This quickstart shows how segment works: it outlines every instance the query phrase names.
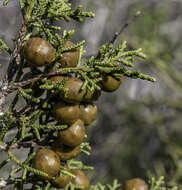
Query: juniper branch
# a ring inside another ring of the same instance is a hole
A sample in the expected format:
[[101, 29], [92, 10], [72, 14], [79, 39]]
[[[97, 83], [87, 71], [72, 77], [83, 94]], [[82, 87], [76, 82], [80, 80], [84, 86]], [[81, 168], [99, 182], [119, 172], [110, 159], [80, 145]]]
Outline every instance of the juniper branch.
[[22, 22], [22, 25], [19, 33], [19, 37], [18, 38], [13, 52], [11, 56], [11, 60], [8, 67], [7, 71], [7, 75], [8, 81], [9, 83], [13, 78], [15, 74], [18, 67], [19, 64], [20, 66], [20, 60], [21, 60], [20, 56], [20, 52], [23, 40], [25, 36], [27, 28], [26, 27], [26, 20], [25, 18]]
[[43, 146], [39, 145], [36, 143], [32, 141], [27, 141], [29, 142], [18, 142], [12, 145], [6, 144], [7, 143], [0, 144], [0, 151], [7, 151], [13, 149], [28, 148], [32, 147], [37, 148], [39, 148]]

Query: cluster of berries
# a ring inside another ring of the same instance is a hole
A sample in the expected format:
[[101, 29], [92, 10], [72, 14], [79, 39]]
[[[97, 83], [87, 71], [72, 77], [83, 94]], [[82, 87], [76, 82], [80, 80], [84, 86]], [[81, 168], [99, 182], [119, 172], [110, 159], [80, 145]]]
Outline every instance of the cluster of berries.
[[[60, 124], [69, 126], [65, 130], [58, 131], [56, 140], [52, 144], [51, 148], [41, 148], [36, 154], [33, 160], [33, 167], [48, 174], [47, 180], [49, 180], [56, 186], [63, 189], [70, 181], [76, 185], [82, 186], [82, 190], [88, 190], [90, 182], [84, 172], [78, 169], [70, 170], [66, 164], [67, 161], [77, 156], [81, 151], [81, 144], [86, 134], [86, 126], [90, 125], [96, 118], [98, 114], [98, 110], [96, 105], [92, 102], [98, 100], [101, 94], [101, 90], [94, 90], [82, 89], [83, 83], [82, 79], [71, 75], [58, 75], [47, 78], [53, 83], [61, 83], [64, 79], [64, 87], [67, 91], [61, 91], [52, 98], [53, 102], [52, 113], [53, 118]], [[55, 62], [56, 50], [51, 44], [42, 38], [35, 37], [29, 39], [24, 46], [24, 58], [31, 67], [37, 67], [49, 65]], [[80, 49], [78, 48], [70, 48], [70, 50], [63, 53], [61, 59], [56, 61], [61, 68], [69, 67], [67, 68], [76, 67], [79, 61]], [[122, 82], [122, 77], [118, 80], [109, 75], [102, 74], [102, 81], [100, 82], [100, 86], [103, 91], [110, 92], [117, 90]], [[65, 170], [73, 174], [76, 178], [72, 178], [68, 175], [63, 174], [60, 169], [62, 165]], [[65, 49], [75, 45], [71, 42], [67, 41], [64, 46]], [[34, 90], [38, 92], [38, 87]]]

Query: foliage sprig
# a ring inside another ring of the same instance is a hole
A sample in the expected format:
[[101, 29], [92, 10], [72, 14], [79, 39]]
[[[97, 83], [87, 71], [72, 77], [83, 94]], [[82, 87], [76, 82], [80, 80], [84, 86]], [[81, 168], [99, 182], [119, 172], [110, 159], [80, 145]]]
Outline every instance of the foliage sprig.
[[[0, 51], [7, 51], [11, 59], [9, 64], [6, 83], [2, 89], [2, 94], [8, 96], [11, 92], [15, 92], [15, 96], [8, 110], [2, 113], [0, 117], [0, 151], [7, 151], [8, 160], [3, 160], [0, 164], [0, 169], [7, 165], [11, 159], [17, 164], [17, 167], [11, 171], [8, 180], [3, 179], [6, 183], [3, 184], [13, 184], [15, 189], [26, 189], [25, 184], [33, 184], [32, 189], [56, 189], [51, 182], [43, 181], [36, 178], [36, 176], [48, 177], [47, 173], [41, 171], [31, 167], [33, 157], [35, 156], [34, 150], [40, 148], [45, 145], [50, 146], [47, 142], [52, 142], [58, 132], [67, 128], [69, 126], [56, 123], [52, 115], [52, 111], [53, 105], [52, 100], [57, 94], [66, 92], [68, 89], [64, 86], [67, 80], [56, 83], [51, 81], [49, 77], [56, 76], [73, 76], [82, 80], [83, 84], [81, 90], [85, 89], [90, 91], [101, 90], [102, 76], [107, 75], [112, 76], [117, 79], [123, 75], [135, 79], [137, 78], [154, 82], [154, 78], [148, 75], [143, 74], [139, 71], [132, 71], [127, 67], [133, 67], [137, 57], [145, 60], [146, 56], [141, 49], [135, 50], [128, 50], [125, 41], [117, 47], [114, 47], [114, 42], [103, 45], [98, 51], [98, 55], [89, 57], [86, 61], [82, 59], [82, 55], [85, 53], [84, 48], [85, 41], [84, 40], [69, 47], [64, 47], [65, 43], [70, 40], [74, 34], [75, 30], [66, 31], [62, 31], [61, 27], [53, 25], [53, 21], [62, 20], [66, 22], [73, 20], [81, 22], [87, 17], [93, 18], [95, 13], [84, 11], [82, 6], [79, 6], [74, 10], [68, 0], [19, 0], [20, 7], [23, 18], [22, 26], [20, 30], [19, 35], [15, 42], [15, 47], [12, 51], [1, 38], [0, 41]], [[25, 42], [33, 37], [40, 37], [49, 42], [56, 49], [56, 57], [52, 64], [46, 66], [42, 69], [36, 68], [29, 68], [28, 73], [23, 70], [29, 63], [25, 60], [23, 55]], [[77, 67], [61, 68], [59, 61], [64, 54], [77, 48], [80, 49], [80, 56]], [[23, 163], [15, 157], [10, 149], [19, 149], [21, 148], [29, 148], [29, 154]], [[83, 164], [83, 162], [75, 160], [69, 160], [67, 164], [70, 169], [74, 169], [93, 170], [93, 167]], [[117, 190], [121, 185], [115, 180], [113, 185], [103, 185], [99, 184], [91, 187], [91, 189], [98, 190], [105, 190], [106, 186], [110, 190]], [[90, 155], [91, 148], [88, 142], [83, 142], [80, 146], [83, 153]], [[10, 130], [15, 130], [14, 138], [6, 140], [5, 136], [8, 135]], [[38, 98], [33, 92], [38, 89], [43, 90], [44, 94]], [[77, 190], [78, 186], [69, 183], [65, 189]], [[19, 110], [17, 106], [22, 98], [26, 105]], [[61, 167], [59, 171], [67, 175], [72, 175]], [[2, 4], [7, 5], [10, 1], [6, 0]], [[26, 74], [31, 74], [30, 78], [26, 79]], [[38, 84], [35, 90], [33, 87], [35, 83]], [[15, 176], [21, 171], [20, 177]], [[1, 108], [3, 103], [0, 103]]]

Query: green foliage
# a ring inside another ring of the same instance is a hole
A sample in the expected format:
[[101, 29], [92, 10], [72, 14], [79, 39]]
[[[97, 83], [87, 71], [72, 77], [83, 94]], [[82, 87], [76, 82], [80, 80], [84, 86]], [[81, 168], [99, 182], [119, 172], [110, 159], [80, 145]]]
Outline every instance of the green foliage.
[[[36, 176], [48, 177], [48, 174], [31, 167], [33, 157], [35, 156], [34, 147], [39, 148], [43, 146], [50, 146], [53, 139], [55, 139], [58, 131], [63, 130], [69, 126], [60, 124], [53, 120], [52, 113], [53, 103], [52, 98], [59, 93], [63, 93], [67, 90], [64, 86], [66, 79], [59, 83], [51, 82], [48, 77], [59, 75], [71, 75], [83, 79], [82, 89], [92, 90], [101, 90], [102, 75], [105, 74], [112, 76], [117, 79], [124, 75], [131, 78], [137, 79], [137, 78], [154, 82], [155, 80], [153, 77], [143, 74], [139, 71], [133, 71], [127, 68], [133, 67], [137, 57], [145, 60], [146, 56], [141, 49], [133, 50], [128, 50], [125, 41], [120, 45], [116, 47], [112, 44], [105, 44], [99, 50], [97, 55], [89, 58], [84, 62], [82, 62], [82, 57], [85, 53], [84, 48], [85, 41], [78, 42], [74, 45], [67, 48], [64, 47], [65, 43], [73, 36], [75, 30], [66, 31], [62, 31], [60, 27], [50, 24], [54, 21], [59, 20], [70, 21], [73, 19], [77, 21], [82, 21], [86, 17], [94, 17], [94, 13], [82, 11], [82, 6], [78, 6], [75, 10], [71, 8], [71, 4], [66, 0], [19, 0], [20, 7], [23, 17], [23, 22], [19, 37], [15, 43], [15, 51], [11, 49], [0, 39], [0, 51], [5, 50], [10, 54], [11, 61], [10, 62], [8, 77], [9, 86], [6, 93], [17, 92], [9, 108], [4, 114], [0, 116], [1, 132], [0, 137], [1, 145], [1, 149], [7, 152], [8, 156], [8, 160], [3, 160], [0, 164], [0, 169], [7, 165], [11, 159], [17, 166], [11, 171], [7, 181], [7, 185], [13, 184], [14, 189], [26, 189], [26, 184], [33, 184], [32, 189], [56, 189], [50, 182], [37, 178]], [[23, 50], [25, 42], [32, 37], [40, 37], [50, 42], [56, 50], [56, 59], [52, 64], [41, 69], [37, 68], [29, 68], [27, 72], [23, 69], [29, 65], [23, 57]], [[61, 68], [57, 62], [61, 57], [63, 53], [74, 49], [80, 47], [80, 58], [77, 67], [71, 68]], [[30, 149], [27, 158], [23, 162], [14, 156], [11, 150], [12, 149], [21, 147]], [[87, 170], [92, 170], [92, 166], [86, 166], [81, 161], [71, 160], [66, 163], [71, 168], [75, 168]], [[98, 184], [90, 189], [103, 190], [107, 187], [110, 190], [114, 190], [121, 187], [115, 179], [113, 185], [105, 185]], [[32, 85], [36, 82], [39, 84], [36, 90], [39, 88], [44, 90], [44, 95], [36, 98], [33, 92], [35, 90]], [[91, 148], [89, 143], [83, 142], [81, 145], [81, 151], [89, 156]], [[5, 136], [10, 131], [16, 129], [15, 135], [13, 139], [5, 140]], [[20, 109], [16, 108], [22, 97], [26, 104]], [[65, 189], [74, 189], [78, 187], [70, 183]], [[61, 172], [67, 175], [73, 176], [60, 167]], [[3, 3], [6, 5], [11, 2], [5, 0]], [[26, 80], [26, 75], [32, 75]], [[15, 176], [20, 172], [20, 177]], [[57, 32], [61, 31], [61, 35]]]
[[150, 190], [177, 190], [177, 187], [176, 186], [172, 187], [165, 187], [164, 184], [165, 186], [164, 177], [163, 176], [161, 177], [157, 180], [153, 177], [152, 179], [151, 177], [150, 184]]
[[[164, 178], [162, 175], [157, 181], [153, 176], [149, 181], [149, 185], [150, 183], [149, 188], [151, 190], [177, 190], [177, 187], [176, 186], [172, 187], [166, 187], [165, 184]], [[119, 184], [117, 180], [114, 180], [112, 185], [108, 184], [104, 185], [100, 183], [97, 184], [90, 187], [92, 188], [89, 189], [94, 190], [112, 190], [123, 189], [123, 186], [120, 184]]]
[[[106, 129], [101, 130], [96, 133], [113, 136], [108, 140], [99, 148], [104, 149], [105, 146], [110, 148], [103, 150], [103, 157], [108, 154], [112, 153], [112, 158], [106, 164], [105, 168], [110, 168], [104, 180], [108, 181], [113, 179], [113, 177], [120, 176], [122, 180], [135, 176], [139, 176], [143, 177], [147, 176], [149, 172], [156, 176], [164, 176], [169, 187], [177, 183], [181, 189], [181, 159], [182, 155], [181, 130], [181, 81], [181, 36], [177, 26], [179, 21], [177, 18], [176, 8], [172, 2], [168, 1], [164, 2], [160, 1], [151, 4], [147, 2], [142, 5], [140, 3], [134, 8], [133, 12], [139, 9], [142, 11], [142, 16], [137, 19], [133, 24], [129, 26], [129, 30], [120, 37], [127, 40], [130, 47], [135, 48], [139, 46], [143, 48], [148, 57], [142, 64], [146, 70], [155, 72], [158, 83], [152, 90], [143, 90], [144, 94], [140, 93], [138, 89], [133, 87], [135, 92], [132, 98], [128, 97], [129, 93], [124, 90], [121, 92], [123, 96], [122, 107], [109, 98], [105, 99], [113, 106], [113, 102], [118, 109], [118, 112], [114, 113], [115, 117], [108, 116], [107, 112], [103, 110], [103, 117], [114, 120], [115, 123], [109, 122], [108, 125], [114, 130], [111, 135], [110, 129], [105, 133]], [[128, 10], [132, 14], [133, 7], [129, 7]], [[113, 146], [120, 144], [114, 152]], [[174, 22], [176, 28], [172, 30]], [[120, 116], [120, 120], [116, 118]], [[108, 102], [107, 107], [110, 107]]]
[[0, 52], [3, 50], [8, 51], [6, 52], [11, 53], [11, 50], [10, 49], [2, 39], [0, 39]]

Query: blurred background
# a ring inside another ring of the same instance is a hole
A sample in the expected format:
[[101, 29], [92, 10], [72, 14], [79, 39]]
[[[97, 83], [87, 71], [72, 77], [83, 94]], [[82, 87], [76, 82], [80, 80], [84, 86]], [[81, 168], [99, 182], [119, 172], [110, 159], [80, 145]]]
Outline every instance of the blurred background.
[[[101, 97], [97, 103], [99, 111], [99, 116], [93, 125], [87, 128], [92, 149], [92, 153], [90, 157], [80, 156], [85, 163], [96, 167], [93, 172], [88, 173], [92, 183], [102, 182], [103, 183], [111, 183], [116, 177], [121, 184], [124, 180], [135, 177], [141, 177], [148, 180], [148, 176], [165, 176], [168, 186], [177, 185], [182, 188], [182, 100], [182, 42], [182, 0], [102, 0], [96, 1], [90, 0], [70, 1], [75, 6], [81, 4], [88, 10], [95, 12], [96, 15], [94, 19], [87, 19], [82, 24], [74, 22], [68, 23], [59, 22], [63, 29], [70, 29], [75, 28], [75, 34], [72, 42], [78, 42], [81, 40], [86, 40], [85, 50], [87, 50], [87, 54], [94, 54], [102, 44], [106, 43], [111, 40], [115, 32], [120, 30], [121, 26], [138, 11], [142, 12], [141, 16], [136, 19], [120, 36], [117, 41], [116, 45], [126, 39], [130, 48], [142, 48], [144, 52], [148, 57], [147, 61], [137, 60], [134, 70], [140, 70], [144, 73], [149, 74], [157, 79], [156, 84], [138, 79], [136, 80], [125, 77], [121, 86], [115, 93], [103, 93]], [[5, 9], [0, 2], [0, 37], [11, 47], [13, 47], [12, 38], [17, 36], [21, 23], [21, 16], [19, 12], [19, 7], [16, 1], [12, 1]], [[2, 64], [0, 72], [0, 78], [2, 79], [8, 64], [8, 59], [7, 54], [2, 52], [0, 55], [0, 64]], [[0, 173], [0, 177], [4, 174]]]

